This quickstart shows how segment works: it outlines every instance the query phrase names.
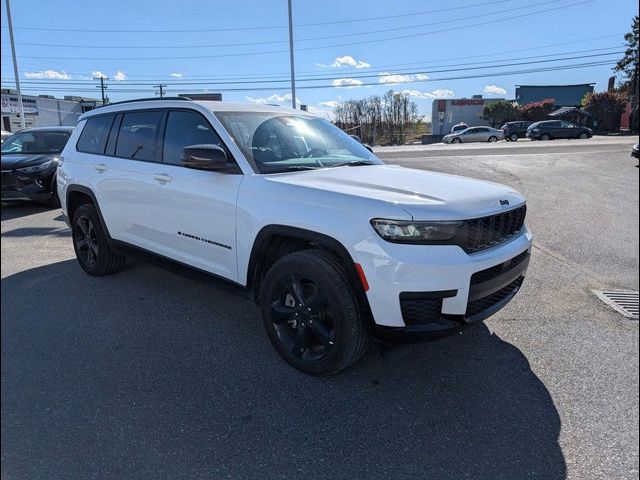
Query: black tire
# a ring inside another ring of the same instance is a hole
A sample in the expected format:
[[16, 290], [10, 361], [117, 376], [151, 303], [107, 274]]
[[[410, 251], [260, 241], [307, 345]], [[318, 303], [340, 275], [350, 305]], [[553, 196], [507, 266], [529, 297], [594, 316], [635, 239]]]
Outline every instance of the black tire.
[[264, 325], [270, 340], [281, 357], [296, 369], [311, 375], [329, 375], [337, 373], [355, 363], [366, 351], [371, 343], [372, 336], [370, 324], [361, 316], [356, 297], [339, 262], [330, 254], [321, 250], [305, 250], [292, 253], [281, 258], [270, 268], [263, 282], [260, 300]]
[[517, 134], [514, 133], [510, 135], [509, 139], [512, 141], [516, 142], [518, 139], [519, 138]]
[[454, 143], [458, 144], [462, 143], [461, 139], [459, 138], [454, 138], [453, 140], [452, 138], [452, 143]]
[[578, 138], [581, 139], [585, 139], [589, 138], [587, 134], [583, 132], [579, 134]]
[[116, 272], [122, 268], [125, 261], [125, 257], [112, 252], [108, 242], [107, 236], [103, 229], [97, 212], [94, 206], [90, 204], [83, 204], [72, 213], [72, 234], [73, 244], [77, 259], [82, 269], [87, 273], [93, 276], [105, 276]]
[[488, 138], [488, 142], [493, 143], [497, 142], [498, 140], [499, 139], [495, 136], [491, 136]]
[[548, 134], [544, 134], [539, 137], [541, 141], [547, 141], [551, 139], [551, 138]]

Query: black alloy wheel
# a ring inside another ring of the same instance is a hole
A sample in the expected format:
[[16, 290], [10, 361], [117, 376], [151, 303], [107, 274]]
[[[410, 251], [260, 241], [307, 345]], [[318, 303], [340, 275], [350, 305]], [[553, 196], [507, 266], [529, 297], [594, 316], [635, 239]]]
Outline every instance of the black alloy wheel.
[[460, 138], [454, 138], [453, 140], [452, 138], [452, 143], [458, 143], [456, 144], [462, 143]]
[[112, 251], [107, 237], [100, 221], [97, 211], [92, 204], [83, 204], [72, 213], [71, 221], [73, 245], [79, 264], [86, 273], [96, 276], [102, 276], [114, 273], [122, 268], [126, 257], [117, 254]]
[[335, 321], [336, 315], [335, 310], [328, 300], [326, 293], [313, 280], [291, 273], [280, 280], [277, 288], [273, 289], [270, 305], [270, 318], [280, 342], [284, 345], [285, 349], [298, 359], [304, 362], [312, 362], [320, 360], [326, 357], [334, 347], [336, 334]]
[[498, 140], [499, 139], [495, 136], [491, 136], [490, 138], [489, 136], [488, 142], [493, 143], [497, 142]]
[[271, 343], [282, 358], [295, 368], [311, 375], [328, 375], [336, 373], [356, 362], [364, 353], [370, 344], [372, 336], [369, 321], [361, 315], [358, 301], [343, 266], [332, 254], [320, 249], [309, 249], [288, 254], [277, 260], [269, 270], [261, 283], [260, 302], [264, 326]]
[[95, 226], [90, 218], [86, 215], [80, 215], [76, 220], [77, 228], [74, 233], [74, 240], [80, 261], [89, 268], [95, 267], [98, 260], [98, 255], [99, 251], [97, 235]]

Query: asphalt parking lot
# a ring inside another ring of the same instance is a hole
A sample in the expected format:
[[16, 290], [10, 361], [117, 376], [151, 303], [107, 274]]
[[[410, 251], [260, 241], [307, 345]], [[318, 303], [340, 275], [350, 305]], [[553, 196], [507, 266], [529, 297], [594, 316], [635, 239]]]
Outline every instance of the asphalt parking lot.
[[375, 151], [389, 163], [470, 176], [511, 185], [528, 197], [528, 224], [536, 239], [525, 286], [511, 304], [489, 320], [454, 337], [421, 345], [376, 346], [353, 368], [331, 378], [310, 378], [288, 367], [269, 344], [256, 308], [238, 291], [208, 279], [184, 275], [134, 260], [119, 274], [102, 278], [87, 277], [78, 266], [60, 211], [35, 206], [3, 205], [1, 233], [2, 353], [2, 479], [61, 478], [224, 478], [617, 479], [638, 478], [638, 322], [625, 318], [598, 301], [590, 290], [610, 288], [638, 289], [639, 196], [637, 160], [629, 158], [633, 137], [594, 140], [380, 148]]

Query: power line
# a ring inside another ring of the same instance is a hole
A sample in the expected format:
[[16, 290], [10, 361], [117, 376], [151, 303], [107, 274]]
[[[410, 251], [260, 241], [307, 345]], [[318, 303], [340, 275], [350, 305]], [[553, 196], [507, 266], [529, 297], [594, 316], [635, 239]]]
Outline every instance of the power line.
[[[278, 29], [283, 29], [288, 28], [288, 25], [267, 25], [265, 26], [239, 27], [216, 29], [191, 29], [185, 30], [163, 29], [159, 30], [155, 29], [141, 29], [137, 27], [133, 29], [81, 29], [59, 28], [25, 27], [15, 27], [21, 30], [46, 31], [65, 32], [104, 33], [182, 33], [205, 32], [220, 32], [243, 31]], [[510, 0], [494, 0], [494, 1], [478, 3], [470, 5], [433, 10], [391, 15], [344, 20], [321, 22], [297, 24], [296, 27], [308, 27], [361, 22], [367, 21], [384, 20], [403, 17], [414, 16], [452, 11], [509, 2]]]
[[[154, 45], [150, 46], [146, 45], [119, 45], [115, 46], [97, 45], [90, 45], [38, 43], [17, 43], [21, 46], [33, 46], [61, 48], [102, 49], [179, 49], [212, 48], [229, 47], [248, 46], [268, 44], [281, 44], [288, 43], [288, 40], [266, 40], [264, 41], [259, 41], [239, 43], [188, 45]], [[295, 38], [296, 42], [304, 42], [356, 36], [383, 33], [402, 30], [408, 30], [430, 26], [450, 23], [452, 21], [447, 19], [434, 22], [360, 32], [354, 32], [342, 34], [329, 35], [306, 38]], [[556, 4], [558, 0], [549, 0], [541, 3], [501, 10], [498, 12], [491, 12], [456, 18], [456, 21], [461, 21], [496, 15], [498, 13], [504, 13], [542, 6], [550, 4]], [[502, 3], [509, 0], [502, 0], [498, 2], [491, 3]]]
[[[503, 71], [501, 72], [491, 72], [479, 74], [432, 78], [420, 80], [416, 79], [399, 85], [405, 85], [416, 83], [436, 82], [469, 79], [516, 75], [523, 74], [558, 71], [608, 65], [613, 65], [616, 63], [610, 60], [590, 62], [532, 69]], [[232, 88], [220, 88], [216, 91], [223, 92], [240, 92], [263, 91], [286, 90], [287, 87], [236, 87]], [[55, 91], [68, 92], [93, 91], [89, 89], [79, 88], [62, 88], [58, 87], [50, 88], [38, 88], [34, 87], [27, 89], [31, 91]], [[142, 89], [127, 88], [123, 89], [112, 89], [113, 92], [124, 93], [135, 93], [148, 92], [149, 89]], [[299, 89], [314, 89], [337, 88], [335, 85], [308, 85], [297, 87]], [[374, 86], [381, 86], [386, 84], [374, 83], [364, 83], [353, 86], [342, 86], [342, 88]], [[6, 86], [2, 88], [11, 88]]]
[[[581, 1], [556, 7], [498, 19], [466, 25], [431, 31], [385, 38], [381, 39], [363, 40], [361, 41], [319, 46], [299, 48], [296, 51], [303, 51], [318, 50], [337, 47], [382, 42], [386, 42], [393, 40], [418, 37], [479, 26], [484, 26], [529, 16], [563, 9], [594, 2], [591, 0], [583, 0]], [[126, 61], [182, 59], [195, 59], [218, 58], [244, 56], [261, 55], [279, 53], [287, 53], [289, 50], [273, 50], [271, 51], [249, 52], [232, 53], [211, 55], [201, 55], [170, 57], [165, 56], [159, 57], [83, 57], [21, 56], [21, 58], [38, 59], [73, 60], [111, 60]]]
[[[381, 77], [409, 77], [417, 75], [422, 75], [460, 71], [479, 70], [493, 68], [501, 68], [515, 66], [538, 64], [607, 56], [623, 54], [624, 50], [611, 52], [585, 55], [579, 55], [540, 60], [534, 60], [519, 62], [494, 64], [496, 62], [478, 62], [481, 63], [493, 63], [488, 65], [470, 66], [475, 64], [467, 64], [447, 65], [443, 67], [461, 67], [459, 68], [449, 68], [437, 69], [434, 67], [427, 69], [413, 70], [390, 73], [385, 72], [369, 73], [358, 75], [354, 75], [347, 77], [354, 80]], [[170, 84], [176, 86], [197, 85], [228, 85], [251, 84], [286, 83], [290, 80], [284, 79], [259, 79], [261, 80], [211, 81], [187, 81], [173, 82]], [[54, 85], [59, 84], [74, 85], [85, 85], [85, 82], [78, 82], [60, 80], [56, 81], [51, 81], [31, 82], [25, 81], [22, 83], [29, 84]], [[303, 78], [298, 78], [297, 82], [308, 82], [328, 80], [339, 80], [345, 77], [340, 76], [335, 76], [331, 77], [319, 76], [321, 77]], [[118, 84], [124, 86], [138, 86], [147, 85], [149, 83], [120, 81]], [[400, 81], [394, 82], [391, 80], [383, 83], [391, 84], [410, 83], [406, 81]], [[158, 89], [158, 84], [153, 86]]]
[[153, 85], [154, 88], [158, 88], [158, 92], [156, 92], [156, 95], [160, 95], [158, 96], [163, 99], [165, 91], [163, 90], [165, 89], [167, 85], [163, 84], [159, 84], [157, 85]]

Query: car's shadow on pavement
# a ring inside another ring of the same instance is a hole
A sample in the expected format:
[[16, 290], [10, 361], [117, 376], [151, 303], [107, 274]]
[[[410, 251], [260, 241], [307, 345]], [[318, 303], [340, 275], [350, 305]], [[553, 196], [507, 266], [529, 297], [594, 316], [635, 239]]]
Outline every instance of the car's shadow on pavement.
[[3, 221], [15, 219], [47, 211], [53, 210], [57, 208], [59, 211], [59, 207], [48, 206], [35, 203], [13, 202], [3, 202], [0, 203], [1, 220]]
[[73, 259], [14, 274], [2, 280], [2, 477], [10, 478], [278, 478], [563, 479], [567, 470], [558, 442], [561, 421], [548, 391], [519, 350], [479, 324], [454, 337], [420, 345], [374, 348], [356, 365], [335, 377], [313, 378], [295, 371], [280, 360], [264, 334], [257, 308], [241, 296], [210, 282], [184, 277], [136, 262], [117, 275], [95, 279], [84, 274]]

